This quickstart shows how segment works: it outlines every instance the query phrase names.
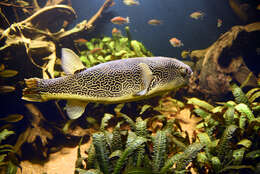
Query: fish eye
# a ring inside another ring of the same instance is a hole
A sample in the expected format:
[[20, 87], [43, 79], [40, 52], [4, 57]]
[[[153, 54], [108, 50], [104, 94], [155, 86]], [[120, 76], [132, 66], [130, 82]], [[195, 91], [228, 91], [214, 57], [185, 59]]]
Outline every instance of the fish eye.
[[188, 76], [188, 69], [184, 68], [183, 66], [180, 70], [181, 75], [185, 77], [187, 74]]

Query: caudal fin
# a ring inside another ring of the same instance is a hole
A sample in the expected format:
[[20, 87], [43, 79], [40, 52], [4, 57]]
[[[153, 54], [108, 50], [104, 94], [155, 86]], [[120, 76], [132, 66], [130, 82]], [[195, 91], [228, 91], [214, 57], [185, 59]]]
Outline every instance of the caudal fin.
[[39, 78], [32, 78], [28, 79], [25, 79], [26, 88], [24, 89], [23, 90], [23, 94], [22, 99], [28, 101], [38, 102], [42, 102], [43, 101], [39, 92], [38, 84]]

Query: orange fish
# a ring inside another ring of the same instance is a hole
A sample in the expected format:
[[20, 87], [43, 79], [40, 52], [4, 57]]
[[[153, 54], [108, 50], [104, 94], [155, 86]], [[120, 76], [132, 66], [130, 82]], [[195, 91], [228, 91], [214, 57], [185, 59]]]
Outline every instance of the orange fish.
[[217, 19], [217, 26], [219, 29], [222, 25], [223, 21], [221, 19]]
[[175, 47], [180, 47], [185, 45], [181, 42], [182, 41], [176, 38], [171, 38], [169, 41], [172, 46]]
[[102, 48], [97, 48], [99, 47], [95, 48], [89, 51], [91, 52], [88, 53], [93, 54], [97, 53], [102, 50]]
[[190, 18], [192, 18], [196, 20], [200, 19], [204, 19], [203, 18], [205, 15], [205, 13], [197, 11], [198, 12], [194, 12], [190, 14]]
[[89, 41], [87, 41], [87, 40], [83, 38], [80, 38], [73, 41], [76, 43], [83, 44]]
[[119, 35], [117, 36], [122, 35], [121, 32], [121, 30], [116, 29], [118, 28], [113, 28], [112, 31], [112, 35]]
[[147, 23], [151, 25], [155, 25], [153, 26], [158, 25], [162, 24], [162, 21], [156, 19], [152, 19], [147, 22]]
[[112, 17], [111, 22], [114, 24], [118, 24], [119, 25], [127, 23], [131, 22], [130, 21], [129, 17], [123, 18], [125, 17], [118, 16], [113, 18]]

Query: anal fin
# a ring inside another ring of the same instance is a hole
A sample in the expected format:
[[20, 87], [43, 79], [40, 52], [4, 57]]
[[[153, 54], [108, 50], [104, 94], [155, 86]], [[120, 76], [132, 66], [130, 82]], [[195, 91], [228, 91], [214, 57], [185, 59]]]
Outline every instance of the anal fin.
[[76, 119], [78, 118], [83, 114], [88, 103], [86, 102], [84, 102], [76, 100], [68, 100], [65, 108], [69, 118], [72, 119]]
[[135, 95], [140, 96], [146, 95], [147, 94], [152, 81], [154, 78], [153, 74], [151, 70], [148, 65], [144, 63], [140, 63], [139, 66], [141, 69], [141, 77], [143, 81], [144, 85], [144, 89], [136, 93]]

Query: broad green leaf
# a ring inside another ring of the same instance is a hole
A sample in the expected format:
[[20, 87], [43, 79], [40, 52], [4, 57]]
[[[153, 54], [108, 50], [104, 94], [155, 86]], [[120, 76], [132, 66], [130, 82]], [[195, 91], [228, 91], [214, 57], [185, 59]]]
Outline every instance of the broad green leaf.
[[183, 156], [177, 161], [176, 165], [176, 167], [177, 165], [176, 170], [184, 170], [187, 166], [193, 159], [197, 157], [197, 155], [201, 150], [201, 149], [205, 146], [200, 143], [192, 143], [194, 144], [190, 144], [185, 150], [183, 154], [180, 154]]
[[156, 132], [156, 136], [154, 140], [153, 141], [153, 150], [152, 163], [153, 172], [155, 173], [159, 172], [159, 171], [164, 164], [164, 163], [166, 159], [167, 141], [166, 132], [164, 131], [160, 131], [160, 130]]
[[249, 102], [252, 103], [258, 98], [260, 97], [260, 91], [259, 91], [255, 93], [249, 98]]
[[114, 109], [115, 113], [118, 113], [116, 114], [120, 113], [121, 109], [125, 106], [125, 103], [120, 103], [122, 104], [118, 104]]
[[260, 156], [260, 150], [255, 150], [253, 151], [252, 151], [246, 154], [246, 158], [248, 159], [252, 159], [259, 158]]
[[151, 174], [152, 172], [151, 168], [141, 168], [137, 167], [135, 168], [136, 167], [128, 169], [123, 173], [126, 174]]
[[120, 129], [120, 123], [118, 123], [115, 128], [114, 128], [112, 133], [113, 137], [112, 138], [111, 147], [112, 151], [118, 150], [122, 150], [123, 147], [122, 142], [121, 134]]
[[87, 165], [87, 169], [90, 169], [95, 168], [96, 156], [95, 149], [93, 144], [91, 144], [91, 145], [87, 151], [88, 157]]
[[230, 165], [226, 167], [219, 171], [219, 173], [222, 173], [229, 170], [234, 170], [247, 169], [245, 168], [250, 169], [253, 171], [254, 171], [254, 167], [251, 165]]
[[124, 151], [118, 160], [117, 159], [116, 165], [115, 165], [113, 174], [117, 174], [120, 173], [121, 169], [123, 166], [128, 156], [130, 155], [136, 150], [144, 143], [147, 141], [145, 138], [141, 137], [137, 137], [134, 141], [129, 144], [129, 145]]
[[226, 158], [228, 157], [228, 152], [230, 152], [232, 148], [231, 149], [231, 145], [230, 143], [234, 136], [235, 136], [235, 132], [237, 131], [238, 127], [235, 125], [231, 125], [227, 127], [223, 133], [221, 138], [217, 147], [217, 157], [222, 161]]
[[220, 170], [222, 165], [221, 164], [221, 163], [218, 157], [214, 156], [211, 158], [212, 166], [213, 168], [216, 173]]
[[142, 137], [147, 138], [148, 134], [147, 126], [147, 122], [145, 119], [145, 121], [141, 119], [143, 118], [139, 117], [136, 119], [136, 132], [137, 136], [141, 136]]
[[1, 131], [0, 134], [0, 143], [4, 140], [9, 136], [13, 134], [15, 134], [15, 132], [14, 131], [10, 131], [6, 129], [5, 129]]
[[236, 165], [240, 165], [241, 164], [244, 157], [244, 156], [246, 149], [247, 148], [242, 147], [242, 148], [234, 150], [233, 153], [233, 164]]
[[141, 110], [140, 113], [141, 114], [142, 114], [147, 110], [150, 108], [152, 108], [152, 106], [150, 105], [143, 105]]
[[246, 93], [246, 96], [249, 100], [253, 94], [258, 91], [260, 91], [260, 88], [254, 88], [250, 90]]
[[4, 161], [4, 160], [7, 155], [8, 154], [3, 154], [1, 155], [0, 156], [0, 162]]
[[77, 174], [103, 174], [100, 170], [96, 169], [84, 170], [85, 169], [76, 168], [75, 171], [79, 173]]
[[223, 106], [218, 106], [214, 108], [210, 111], [213, 113], [221, 113], [224, 108]]
[[203, 163], [204, 164], [208, 161], [208, 157], [207, 157], [205, 152], [199, 152], [197, 156], [197, 160], [199, 163]]
[[248, 99], [240, 87], [239, 88], [236, 84], [232, 84], [234, 85], [231, 85], [233, 95], [235, 99], [235, 102], [239, 104], [242, 103], [246, 104], [247, 105], [249, 104]]
[[5, 69], [7, 70], [0, 71], [0, 77], [7, 78], [15, 76], [18, 74], [18, 71], [14, 70]]
[[226, 125], [230, 125], [233, 124], [234, 120], [234, 116], [235, 110], [233, 106], [232, 107], [228, 107], [228, 108], [224, 114], [225, 121]]
[[194, 112], [199, 116], [205, 119], [207, 116], [212, 115], [210, 113], [200, 108], [197, 108], [192, 111]]
[[93, 137], [93, 142], [95, 149], [97, 159], [100, 166], [101, 171], [105, 174], [110, 174], [111, 172], [111, 167], [109, 163], [109, 156], [108, 158], [109, 152], [107, 148], [105, 136], [103, 132], [99, 132], [101, 133], [94, 133], [92, 137]]
[[236, 104], [235, 108], [238, 112], [243, 113], [246, 115], [249, 120], [249, 122], [253, 121], [254, 118], [255, 120], [255, 118], [252, 112], [249, 107], [245, 104], [243, 103], [241, 103], [237, 105]]
[[102, 119], [101, 125], [100, 128], [101, 131], [104, 131], [106, 126], [107, 126], [109, 121], [113, 116], [112, 114], [106, 113], [105, 113], [103, 118]]
[[197, 98], [193, 98], [195, 97], [191, 98], [188, 98], [188, 99], [187, 103], [190, 104], [197, 106], [198, 106], [209, 111], [215, 108], [212, 106], [212, 105], [205, 101], [201, 100]]
[[239, 143], [238, 141], [238, 145], [241, 145], [247, 148], [250, 148], [252, 144], [252, 142], [250, 140], [246, 139], [242, 139]]
[[7, 117], [1, 118], [0, 117], [0, 121], [4, 121], [13, 123], [16, 122], [17, 122], [23, 119], [23, 115], [19, 114], [13, 114], [9, 115]]
[[206, 145], [210, 144], [211, 142], [210, 138], [207, 133], [200, 133], [196, 136], [198, 136], [199, 140], [201, 143], [201, 144]]
[[121, 154], [122, 156], [122, 151], [120, 150], [116, 150], [114, 151], [110, 154], [109, 159], [115, 158], [116, 157], [120, 158]]

